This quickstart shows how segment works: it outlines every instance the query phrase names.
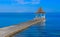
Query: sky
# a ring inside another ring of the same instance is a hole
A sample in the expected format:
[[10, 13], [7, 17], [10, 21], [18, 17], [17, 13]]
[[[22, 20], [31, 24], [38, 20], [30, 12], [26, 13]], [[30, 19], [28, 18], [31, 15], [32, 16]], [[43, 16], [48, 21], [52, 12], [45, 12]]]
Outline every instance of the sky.
[[37, 12], [37, 10], [41, 7], [42, 7], [44, 11], [49, 12], [60, 12], [60, 0], [0, 0], [0, 12]]

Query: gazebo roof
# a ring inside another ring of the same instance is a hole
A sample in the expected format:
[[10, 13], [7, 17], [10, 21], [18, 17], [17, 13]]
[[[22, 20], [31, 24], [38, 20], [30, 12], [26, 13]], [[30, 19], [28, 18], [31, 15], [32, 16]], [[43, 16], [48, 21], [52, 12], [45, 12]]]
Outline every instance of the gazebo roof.
[[39, 8], [38, 12], [36, 12], [37, 14], [44, 13], [42, 14], [46, 13], [41, 9], [43, 8]]

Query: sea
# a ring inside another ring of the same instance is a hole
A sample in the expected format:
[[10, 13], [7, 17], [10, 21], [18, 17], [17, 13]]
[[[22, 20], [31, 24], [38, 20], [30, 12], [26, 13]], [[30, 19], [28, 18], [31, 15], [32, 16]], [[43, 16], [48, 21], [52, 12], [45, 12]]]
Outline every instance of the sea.
[[[46, 15], [46, 22], [42, 23], [45, 25], [43, 26], [39, 26], [41, 25], [43, 25], [39, 23], [32, 26], [26, 29], [21, 32], [17, 33], [14, 37], [60, 37], [60, 13], [58, 12], [48, 12], [44, 15]], [[30, 20], [32, 20], [36, 17], [34, 16], [38, 16], [34, 13], [0, 13], [0, 28], [3, 28], [9, 26], [16, 25], [20, 23], [26, 22]]]

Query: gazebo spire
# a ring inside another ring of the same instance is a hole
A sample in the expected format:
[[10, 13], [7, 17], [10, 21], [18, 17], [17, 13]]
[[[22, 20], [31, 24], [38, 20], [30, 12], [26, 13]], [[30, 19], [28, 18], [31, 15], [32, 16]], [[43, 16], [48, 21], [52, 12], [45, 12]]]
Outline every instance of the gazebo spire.
[[42, 13], [42, 14], [46, 13], [42, 10], [42, 6], [41, 9], [40, 7], [37, 13], [38, 14]]

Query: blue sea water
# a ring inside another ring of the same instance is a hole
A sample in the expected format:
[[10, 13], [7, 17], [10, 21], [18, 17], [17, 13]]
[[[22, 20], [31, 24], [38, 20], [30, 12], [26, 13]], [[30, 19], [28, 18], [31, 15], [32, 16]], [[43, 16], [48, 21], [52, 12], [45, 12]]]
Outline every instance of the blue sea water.
[[13, 25], [20, 23], [25, 22], [29, 20], [32, 20], [32, 17], [33, 19], [35, 14], [31, 13], [32, 14], [28, 13], [0, 13], [0, 28]]
[[[46, 19], [45, 26], [40, 26], [40, 23], [30, 27], [23, 31], [15, 35], [15, 37], [60, 37], [60, 14], [58, 13], [46, 13]], [[29, 20], [31, 20], [37, 15], [33, 13], [0, 13], [0, 28], [9, 26], [14, 25], [20, 23], [25, 22]]]

